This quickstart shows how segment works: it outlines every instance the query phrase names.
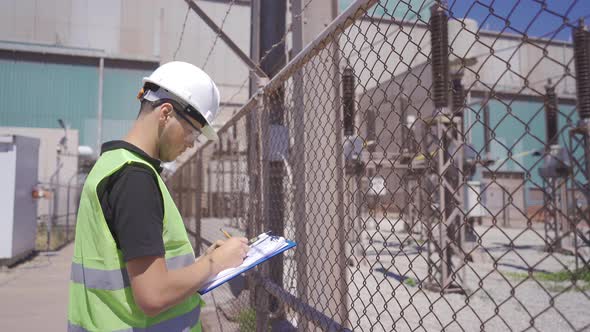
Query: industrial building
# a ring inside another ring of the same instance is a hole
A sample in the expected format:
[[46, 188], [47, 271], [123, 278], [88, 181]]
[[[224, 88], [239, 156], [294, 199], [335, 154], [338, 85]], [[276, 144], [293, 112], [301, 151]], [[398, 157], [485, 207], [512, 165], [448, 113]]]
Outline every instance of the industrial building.
[[[54, 1], [18, 0], [1, 0], [0, 5], [0, 77], [4, 78], [0, 83], [0, 134], [40, 138], [38, 176], [35, 188], [20, 188], [30, 194], [37, 189], [45, 190], [48, 194], [36, 199], [38, 221], [46, 225], [50, 219], [54, 224], [73, 225], [78, 196], [87, 159], [97, 156], [103, 142], [123, 137], [136, 117], [139, 107], [135, 97], [141, 87], [141, 80], [161, 64], [175, 59], [191, 62], [204, 68], [217, 83], [221, 91], [223, 112], [218, 123], [223, 123], [247, 96], [249, 86], [241, 84], [247, 77], [247, 69], [229, 50], [200, 18], [189, 11], [185, 1], [144, 1], [112, 0], [99, 2], [62, 0]], [[223, 28], [243, 50], [249, 49], [249, 34], [242, 34], [242, 26], [249, 26], [250, 9], [248, 1], [234, 1], [231, 12], [226, 15], [228, 1], [202, 1], [200, 5], [219, 25], [224, 18], [228, 24]], [[87, 156], [79, 157], [79, 147]], [[215, 42], [214, 51], [208, 53]]]
[[[487, 215], [523, 221], [532, 216], [543, 204], [543, 184], [538, 172], [542, 152], [545, 146], [545, 85], [552, 84], [558, 97], [559, 144], [566, 145], [568, 138], [565, 127], [579, 121], [575, 112], [575, 82], [567, 73], [573, 71], [573, 46], [570, 42], [531, 37], [528, 43], [523, 43], [519, 36], [482, 30], [474, 20], [465, 18], [464, 22], [453, 20], [449, 23], [450, 62], [457, 72], [465, 94], [464, 115], [465, 140], [474, 156], [494, 162], [481, 169], [471, 178], [484, 188], [480, 193], [488, 211]], [[356, 87], [358, 101], [358, 113], [356, 117], [357, 134], [367, 141], [371, 141], [372, 147], [364, 150], [363, 158], [381, 158], [381, 162], [367, 164], [367, 172], [369, 176], [385, 177], [386, 190], [371, 194], [380, 196], [382, 208], [397, 211], [404, 205], [404, 191], [399, 189], [402, 175], [394, 176], [395, 172], [405, 172], [393, 165], [402, 162], [402, 150], [412, 158], [421, 158], [424, 146], [424, 118], [432, 117], [435, 109], [431, 94], [432, 72], [425, 53], [418, 52], [412, 57], [405, 58], [400, 54], [390, 57], [378, 52], [366, 52], [367, 62], [375, 61], [376, 57], [389, 60], [382, 62], [376, 61], [386, 72], [378, 79], [365, 76], [360, 71]], [[401, 29], [390, 34], [394, 47], [418, 50], [421, 44], [410, 40], [430, 41], [427, 25], [419, 22], [401, 24]], [[494, 134], [488, 146], [484, 145], [485, 127]], [[484, 108], [489, 115], [489, 121], [484, 127]], [[468, 67], [458, 70], [462, 66], [461, 58], [467, 59]], [[494, 97], [486, 94], [494, 86]], [[396, 96], [395, 100], [384, 99], [384, 96]], [[466, 30], [460, 27], [466, 23]]]

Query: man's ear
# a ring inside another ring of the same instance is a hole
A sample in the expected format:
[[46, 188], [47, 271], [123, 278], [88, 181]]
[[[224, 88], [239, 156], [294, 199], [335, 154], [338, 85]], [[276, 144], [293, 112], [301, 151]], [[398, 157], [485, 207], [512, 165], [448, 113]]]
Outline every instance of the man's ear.
[[158, 112], [160, 121], [163, 121], [164, 123], [168, 121], [168, 119], [172, 117], [172, 113], [173, 109], [172, 105], [169, 103], [163, 103], [163, 104], [159, 106], [159, 108]]

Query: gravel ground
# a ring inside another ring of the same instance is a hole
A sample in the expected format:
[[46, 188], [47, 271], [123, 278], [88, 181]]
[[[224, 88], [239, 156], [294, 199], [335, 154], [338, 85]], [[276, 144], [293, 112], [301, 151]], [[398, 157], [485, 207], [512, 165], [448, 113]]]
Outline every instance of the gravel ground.
[[[528, 330], [551, 331], [575, 331], [590, 330], [590, 284], [578, 282], [575, 288], [571, 280], [560, 282], [545, 281], [533, 274], [533, 278], [528, 277], [528, 268], [532, 268], [534, 273], [549, 273], [575, 267], [574, 256], [543, 252], [544, 242], [539, 235], [541, 230], [503, 229], [487, 226], [476, 226], [475, 230], [483, 243], [472, 252], [473, 260], [457, 273], [463, 278], [461, 285], [466, 291], [466, 295], [435, 292], [423, 289], [428, 273], [426, 246], [420, 246], [415, 242], [402, 248], [399, 243], [409, 238], [407, 234], [401, 231], [401, 222], [393, 228], [389, 220], [382, 219], [378, 222], [369, 220], [364, 242], [367, 252], [366, 261], [349, 269], [350, 318], [353, 330], [372, 331], [484, 331], [519, 331]], [[584, 254], [588, 258], [588, 253], [586, 248]]]
[[[590, 283], [578, 282], [575, 287], [570, 279], [560, 282], [548, 281], [538, 276], [575, 268], [574, 256], [545, 252], [541, 229], [498, 228], [484, 225], [475, 227], [475, 231], [481, 240], [481, 245], [476, 245], [471, 253], [474, 262], [468, 262], [457, 274], [460, 278], [460, 284], [467, 294], [444, 294], [424, 289], [428, 275], [426, 246], [418, 234], [411, 235], [414, 241], [406, 241], [410, 238], [403, 230], [402, 222], [391, 225], [397, 218], [380, 218], [376, 220], [366, 216], [367, 229], [363, 236], [363, 244], [366, 250], [366, 260], [351, 256], [352, 261], [361, 262], [348, 267], [350, 327], [356, 331], [584, 331], [590, 331]], [[230, 331], [237, 330], [237, 326], [224, 319], [219, 308], [223, 306], [243, 311], [244, 303], [239, 304], [228, 287], [215, 291], [215, 299], [206, 297], [211, 312], [212, 324], [226, 327], [210, 329]], [[204, 237], [212, 240], [219, 237], [219, 228], [221, 224], [233, 234], [240, 234], [239, 229], [230, 227], [231, 221], [222, 219], [204, 219], [202, 231]], [[285, 285], [294, 295], [297, 286], [294, 278], [296, 271], [291, 255], [285, 255]], [[581, 253], [587, 260], [590, 256], [589, 248], [584, 248]], [[289, 310], [288, 317], [296, 325], [295, 313]], [[286, 235], [293, 237], [293, 228], [289, 227]], [[453, 263], [458, 266], [460, 262], [456, 258]], [[528, 276], [529, 268], [533, 273], [533, 277]], [[350, 246], [346, 253], [353, 252]]]

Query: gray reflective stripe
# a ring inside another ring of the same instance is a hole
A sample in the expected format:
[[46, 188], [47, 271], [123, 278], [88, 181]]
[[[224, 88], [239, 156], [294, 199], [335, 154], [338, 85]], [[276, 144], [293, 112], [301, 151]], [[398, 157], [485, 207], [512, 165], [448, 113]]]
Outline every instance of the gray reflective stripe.
[[[119, 290], [130, 286], [130, 283], [126, 268], [113, 270], [102, 270], [85, 267], [81, 264], [73, 262], [71, 269], [71, 281], [75, 283], [83, 284], [88, 288], [106, 290]], [[172, 270], [181, 268], [189, 265], [194, 262], [194, 257], [192, 253], [174, 257], [173, 257], [166, 260], [167, 268]]]
[[180, 269], [180, 268], [188, 266], [194, 263], [195, 259], [193, 255], [194, 254], [184, 254], [186, 255], [182, 255], [170, 258], [166, 260], [166, 264], [168, 269], [173, 270]]
[[[133, 328], [118, 330], [115, 332], [141, 332], [178, 331], [187, 332], [198, 323], [200, 314], [200, 308], [199, 304], [196, 308], [186, 313], [181, 315], [145, 328]], [[68, 332], [90, 332], [85, 328], [70, 322], [68, 322]]]
[[71, 281], [75, 283], [83, 284], [88, 288], [106, 290], [118, 290], [130, 286], [128, 275], [126, 269], [108, 270], [101, 270], [83, 267], [81, 264], [76, 263], [72, 263], [71, 274]]

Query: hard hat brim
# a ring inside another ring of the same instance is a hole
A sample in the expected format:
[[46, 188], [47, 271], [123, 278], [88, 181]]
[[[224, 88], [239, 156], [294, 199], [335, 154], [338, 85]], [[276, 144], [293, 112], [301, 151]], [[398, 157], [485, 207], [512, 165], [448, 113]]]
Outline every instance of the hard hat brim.
[[201, 128], [201, 130], [202, 134], [208, 139], [213, 141], [217, 141], [218, 140], [218, 136], [216, 132], [210, 125], [207, 125]]

